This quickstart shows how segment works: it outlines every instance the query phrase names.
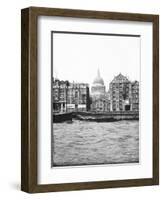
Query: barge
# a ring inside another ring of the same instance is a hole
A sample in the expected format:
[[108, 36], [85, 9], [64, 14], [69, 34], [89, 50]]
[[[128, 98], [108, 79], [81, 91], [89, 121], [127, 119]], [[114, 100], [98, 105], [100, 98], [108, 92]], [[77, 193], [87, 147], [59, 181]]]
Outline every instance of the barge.
[[85, 121], [105, 122], [112, 122], [122, 120], [139, 120], [139, 112], [137, 111], [121, 111], [117, 112], [108, 112], [104, 113], [90, 112], [77, 112], [59, 113], [53, 113], [53, 123], [68, 122], [72, 122], [73, 119]]
[[70, 113], [53, 113], [53, 123], [67, 122], [65, 121], [70, 122], [72, 121], [72, 112]]

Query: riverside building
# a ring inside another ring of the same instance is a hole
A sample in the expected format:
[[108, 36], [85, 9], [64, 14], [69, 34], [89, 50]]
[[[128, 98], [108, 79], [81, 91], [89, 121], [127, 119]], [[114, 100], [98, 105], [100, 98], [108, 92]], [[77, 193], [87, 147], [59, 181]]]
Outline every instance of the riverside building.
[[128, 79], [128, 78], [124, 76], [120, 73], [118, 76], [114, 77], [114, 78], [111, 82], [109, 86], [110, 96], [110, 105], [111, 111], [126, 111], [131, 109], [131, 83]]
[[53, 82], [53, 111], [56, 112], [62, 112], [81, 111], [88, 111], [90, 108], [89, 86], [89, 85], [85, 83], [71, 83], [68, 81], [62, 81], [58, 79], [55, 79]]
[[88, 111], [90, 108], [90, 102], [89, 89], [89, 85], [86, 83], [76, 83], [74, 82], [69, 84], [67, 96], [67, 110], [70, 111]]
[[54, 79], [56, 80], [53, 80], [53, 86], [52, 84], [53, 94], [52, 98], [53, 100], [53, 111], [56, 112], [66, 112], [67, 110], [67, 95], [69, 83], [68, 81], [63, 81], [62, 79], [62, 81], [58, 79]]
[[135, 111], [139, 111], [139, 82], [137, 81], [133, 81], [135, 82], [132, 82], [131, 90], [132, 94], [132, 110]]
[[124, 77], [121, 73], [115, 77], [114, 78], [109, 85], [110, 99], [110, 110], [113, 111], [139, 111], [139, 83], [138, 81], [132, 82], [125, 76]]

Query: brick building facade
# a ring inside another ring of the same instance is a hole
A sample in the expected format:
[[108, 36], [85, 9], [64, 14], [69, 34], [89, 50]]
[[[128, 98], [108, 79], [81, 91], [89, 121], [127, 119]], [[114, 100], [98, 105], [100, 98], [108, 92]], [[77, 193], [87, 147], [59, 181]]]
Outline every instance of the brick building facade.
[[54, 112], [62, 112], [81, 111], [88, 111], [90, 107], [89, 87], [89, 85], [85, 83], [71, 83], [67, 81], [62, 81], [58, 79], [55, 79], [53, 82], [53, 108]]
[[109, 85], [110, 99], [110, 110], [113, 111], [138, 111], [139, 109], [139, 82], [137, 81], [133, 82], [129, 81], [127, 77], [124, 76], [120, 73], [118, 76], [114, 77], [114, 78]]

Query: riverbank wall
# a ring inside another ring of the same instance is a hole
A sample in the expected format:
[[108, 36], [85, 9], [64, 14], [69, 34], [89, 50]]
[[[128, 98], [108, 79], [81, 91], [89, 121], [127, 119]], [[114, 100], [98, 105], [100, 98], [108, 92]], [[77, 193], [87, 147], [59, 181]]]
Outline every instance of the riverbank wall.
[[139, 120], [139, 112], [137, 111], [117, 111], [115, 112], [108, 112], [104, 113], [90, 112], [74, 112], [72, 113], [73, 117], [73, 118], [81, 120], [94, 121], [110, 121], [127, 120]]
[[110, 122], [122, 120], [139, 120], [139, 112], [137, 111], [118, 111], [114, 112], [102, 112], [104, 113], [96, 112], [71, 112], [63, 113], [53, 114], [53, 122], [59, 123], [57, 122], [72, 121], [73, 119], [80, 120], [88, 121], [103, 122]]

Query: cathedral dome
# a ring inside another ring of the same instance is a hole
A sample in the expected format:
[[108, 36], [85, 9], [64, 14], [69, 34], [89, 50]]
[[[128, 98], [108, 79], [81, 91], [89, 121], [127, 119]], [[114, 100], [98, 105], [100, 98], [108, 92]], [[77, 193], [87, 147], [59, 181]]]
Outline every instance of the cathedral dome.
[[104, 82], [100, 75], [100, 73], [98, 69], [97, 75], [93, 82], [94, 85], [104, 85]]
[[100, 73], [98, 69], [97, 76], [94, 80], [91, 88], [91, 95], [94, 97], [98, 97], [98, 98], [105, 93], [105, 88], [104, 81], [100, 75]]

